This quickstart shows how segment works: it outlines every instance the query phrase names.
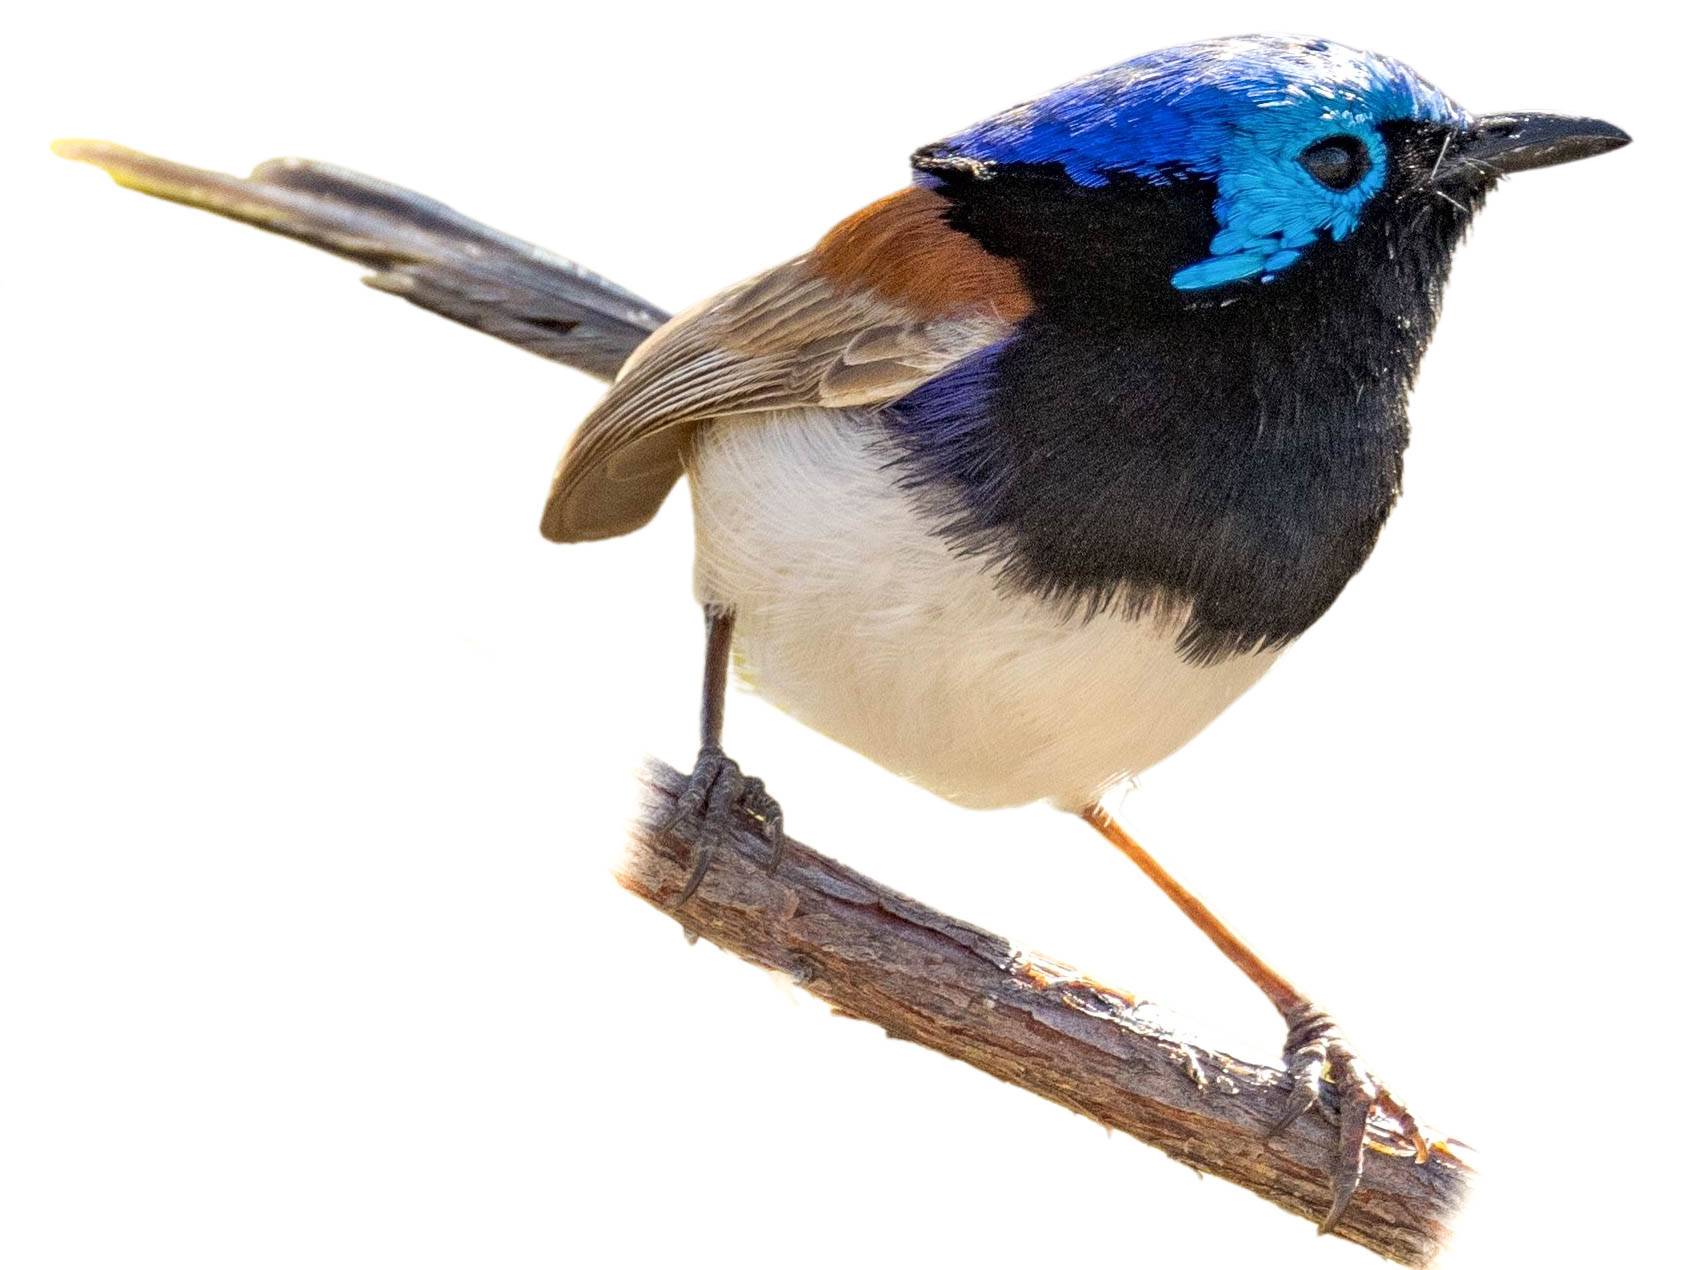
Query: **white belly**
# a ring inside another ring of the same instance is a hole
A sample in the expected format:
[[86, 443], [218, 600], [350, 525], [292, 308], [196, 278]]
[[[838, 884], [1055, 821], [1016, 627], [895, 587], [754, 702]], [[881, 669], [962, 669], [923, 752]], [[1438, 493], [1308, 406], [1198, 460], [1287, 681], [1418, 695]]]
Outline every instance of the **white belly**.
[[753, 689], [806, 724], [955, 803], [992, 808], [1043, 800], [1078, 810], [1119, 779], [1145, 770], [1187, 742], [1269, 668], [1275, 654], [1242, 655], [1210, 667], [1184, 662], [1175, 649], [1172, 620], [1065, 617], [1044, 601], [1000, 590], [980, 559], [961, 558], [932, 532], [886, 468], [888, 453], [875, 448], [878, 426], [854, 412], [815, 410], [731, 419], [704, 428], [690, 467], [697, 535], [696, 590], [700, 601], [734, 608], [737, 669]]

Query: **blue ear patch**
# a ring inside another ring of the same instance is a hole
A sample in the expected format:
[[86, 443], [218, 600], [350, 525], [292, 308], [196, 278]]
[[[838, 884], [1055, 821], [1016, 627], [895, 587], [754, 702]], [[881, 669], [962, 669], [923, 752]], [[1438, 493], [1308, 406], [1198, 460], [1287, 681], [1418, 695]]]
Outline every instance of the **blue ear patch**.
[[[1210, 244], [1211, 256], [1172, 275], [1172, 284], [1180, 290], [1198, 290], [1255, 277], [1267, 282], [1299, 259], [1302, 251], [1324, 233], [1339, 241], [1355, 229], [1367, 203], [1386, 183], [1387, 149], [1373, 125], [1353, 112], [1289, 108], [1277, 111], [1261, 109], [1246, 117], [1221, 148], [1214, 214], [1221, 228]], [[1300, 164], [1300, 154], [1315, 141], [1342, 133], [1358, 138], [1370, 157], [1370, 168], [1357, 184], [1343, 192], [1326, 188]]]
[[[1206, 258], [1178, 270], [1170, 281], [1179, 290], [1195, 291], [1252, 279], [1268, 281], [1298, 261], [1304, 249], [1324, 234], [1343, 239], [1357, 227], [1365, 206], [1386, 181], [1387, 152], [1376, 125], [1392, 120], [1426, 120], [1462, 126], [1467, 120], [1464, 110], [1400, 62], [1324, 40], [1252, 36], [1202, 42], [1152, 53], [1090, 76], [966, 130], [928, 151], [992, 169], [997, 164], [1059, 165], [1076, 185], [1103, 188], [1114, 175], [1127, 174], [1161, 185], [1192, 176], [1213, 180], [1219, 190], [1213, 209], [1219, 227]], [[1312, 144], [1337, 133], [1355, 137], [1367, 148], [1372, 166], [1358, 184], [1342, 192], [1327, 188], [1301, 166], [1300, 154]]]

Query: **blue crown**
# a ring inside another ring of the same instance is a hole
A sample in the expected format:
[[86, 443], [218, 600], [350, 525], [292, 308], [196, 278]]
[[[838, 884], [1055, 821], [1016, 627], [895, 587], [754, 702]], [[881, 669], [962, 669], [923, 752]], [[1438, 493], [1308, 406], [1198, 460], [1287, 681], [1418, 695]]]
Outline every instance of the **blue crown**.
[[[1081, 79], [962, 131], [926, 151], [927, 156], [985, 168], [1009, 164], [1057, 165], [1079, 186], [1097, 189], [1122, 173], [1161, 185], [1193, 175], [1215, 181], [1219, 191], [1214, 210], [1220, 228], [1207, 259], [1178, 271], [1171, 280], [1180, 289], [1201, 289], [1255, 277], [1270, 280], [1323, 232], [1338, 240], [1354, 230], [1365, 205], [1386, 181], [1386, 149], [1376, 125], [1401, 119], [1463, 126], [1469, 118], [1460, 106], [1397, 60], [1320, 39], [1249, 36], [1200, 42], [1151, 53]], [[1340, 192], [1326, 188], [1299, 167], [1296, 159], [1310, 144], [1336, 133], [1357, 137], [1370, 156], [1372, 170], [1355, 186]]]

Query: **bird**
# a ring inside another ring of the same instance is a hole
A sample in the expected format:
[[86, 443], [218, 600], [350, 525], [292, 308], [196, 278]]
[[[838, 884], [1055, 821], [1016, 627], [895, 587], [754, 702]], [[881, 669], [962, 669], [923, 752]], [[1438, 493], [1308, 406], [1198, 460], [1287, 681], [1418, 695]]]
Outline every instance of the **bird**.
[[[1604, 120], [1542, 113], [1472, 114], [1400, 61], [1323, 38], [1259, 35], [1201, 41], [1145, 54], [1084, 77], [914, 151], [909, 184], [839, 221], [812, 248], [673, 317], [583, 268], [486, 229], [433, 201], [327, 164], [270, 163], [247, 185], [188, 180], [102, 143], [62, 143], [61, 153], [101, 162], [127, 183], [301, 237], [380, 267], [373, 284], [611, 381], [564, 451], [545, 501], [540, 531], [558, 544], [614, 538], [644, 527], [677, 484], [686, 480], [696, 529], [694, 588], [705, 626], [699, 750], [671, 823], [695, 844], [684, 905], [737, 821], [758, 826], [780, 868], [784, 808], [724, 748], [729, 673], [793, 717], [949, 801], [973, 809], [1042, 803], [1083, 819], [1130, 858], [1267, 997], [1284, 1021], [1292, 1093], [1271, 1134], [1316, 1110], [1333, 1121], [1332, 1202], [1318, 1229], [1333, 1230], [1358, 1186], [1370, 1120], [1387, 1119], [1422, 1161], [1428, 1148], [1415, 1116], [1367, 1069], [1334, 1019], [1254, 952], [1104, 810], [1103, 794], [1175, 753], [1253, 685], [1330, 607], [1367, 559], [1400, 493], [1411, 389], [1436, 323], [1454, 252], [1483, 203], [1507, 175], [1604, 154], [1631, 139]], [[354, 230], [373, 212], [404, 228], [405, 249], [383, 252]]]

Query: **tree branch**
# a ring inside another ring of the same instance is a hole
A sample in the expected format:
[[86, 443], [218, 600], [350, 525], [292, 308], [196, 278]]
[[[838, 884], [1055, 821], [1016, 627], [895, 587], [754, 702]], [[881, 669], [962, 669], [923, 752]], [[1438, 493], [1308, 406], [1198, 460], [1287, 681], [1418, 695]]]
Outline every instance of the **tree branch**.
[[[671, 908], [687, 877], [694, 841], [687, 829], [663, 831], [685, 778], [656, 763], [644, 775], [645, 798], [617, 879], [625, 888], [672, 916], [683, 928], [756, 965], [778, 970], [843, 1013], [957, 1059], [1143, 1141], [1195, 1169], [1233, 1182], [1315, 1223], [1330, 1204], [1327, 1164], [1334, 1131], [1315, 1112], [1274, 1140], [1265, 1136], [1289, 1093], [1283, 1071], [1247, 1063], [1186, 1038], [1155, 1008], [952, 917], [933, 911], [791, 840], [775, 875], [768, 871], [771, 850], [752, 827], [738, 827], [686, 907]], [[1421, 1167], [1391, 1135], [1374, 1129], [1363, 1180], [1336, 1233], [1396, 1262], [1424, 1266], [1439, 1253], [1474, 1172], [1455, 1144], [1437, 1143]]]

